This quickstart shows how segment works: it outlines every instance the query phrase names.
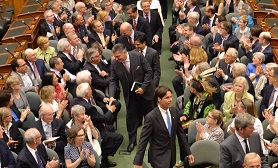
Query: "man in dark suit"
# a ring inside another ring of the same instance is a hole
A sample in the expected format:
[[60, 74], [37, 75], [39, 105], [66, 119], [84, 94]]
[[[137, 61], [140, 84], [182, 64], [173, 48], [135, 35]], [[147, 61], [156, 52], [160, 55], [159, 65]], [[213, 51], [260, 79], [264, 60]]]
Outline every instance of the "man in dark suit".
[[80, 49], [77, 52], [76, 59], [71, 53], [71, 46], [69, 42], [68, 43], [68, 39], [64, 38], [60, 40], [59, 40], [57, 44], [57, 48], [59, 51], [57, 55], [57, 56], [61, 58], [64, 64], [64, 68], [68, 70], [68, 71], [74, 75], [76, 75], [77, 71], [78, 73], [82, 67], [83, 63], [83, 60], [84, 50]]
[[39, 30], [39, 36], [45, 36], [49, 38], [49, 40], [58, 40], [62, 34], [61, 32], [60, 34], [60, 28], [58, 24], [57, 26], [55, 22], [54, 21], [54, 15], [52, 11], [53, 10], [46, 10], [44, 13], [44, 15], [45, 21], [40, 25]]
[[269, 81], [270, 85], [267, 86], [265, 90], [265, 91], [260, 107], [260, 111], [262, 112], [266, 112], [268, 107], [272, 104], [274, 104], [274, 108], [271, 112], [274, 117], [275, 113], [275, 112], [277, 108], [275, 103], [277, 99], [278, 87], [278, 69], [277, 67], [273, 67], [269, 74]]
[[205, 16], [204, 16], [201, 24], [203, 29], [204, 29], [204, 36], [211, 32], [211, 29], [210, 28], [214, 26], [215, 26], [215, 21], [217, 17], [218, 16], [214, 13], [216, 13], [214, 6], [207, 6], [205, 9]]
[[254, 152], [260, 155], [262, 163], [262, 168], [269, 168], [265, 155], [263, 154], [260, 137], [258, 133], [256, 132], [252, 132], [254, 131], [254, 127], [255, 119], [254, 117], [247, 113], [241, 113], [243, 114], [238, 114], [236, 118], [235, 119], [235, 133], [234, 133], [224, 140], [220, 145], [220, 160], [219, 165], [220, 167], [231, 168], [242, 168], [243, 166], [244, 157], [247, 153], [252, 152]]
[[157, 51], [156, 50], [152, 48], [147, 46], [146, 43], [146, 39], [145, 35], [137, 35], [139, 36], [135, 37], [135, 47], [137, 51], [141, 52], [144, 57], [146, 58], [149, 63], [150, 67], [152, 68], [153, 74], [153, 83], [156, 88], [159, 84], [160, 79], [161, 75], [160, 62], [160, 58]]
[[[48, 104], [42, 104], [39, 111], [40, 119], [31, 125], [30, 128], [37, 128], [40, 133], [42, 137], [41, 139], [45, 145], [45, 146], [54, 150], [55, 150], [58, 155], [60, 160], [64, 160], [64, 147], [66, 146], [67, 138], [65, 131], [65, 126], [64, 121], [53, 117], [53, 108]], [[59, 137], [59, 138], [53, 141], [44, 141], [53, 137]]]
[[67, 33], [67, 37], [66, 37], [71, 45], [71, 53], [76, 59], [77, 57], [78, 51], [80, 50], [84, 50], [86, 53], [87, 47], [87, 45], [82, 43], [80, 39], [74, 31], [72, 32]]
[[180, 24], [189, 22], [188, 18], [187, 18], [189, 13], [193, 12], [197, 12], [199, 15], [198, 22], [200, 22], [202, 17], [201, 12], [198, 6], [196, 6], [197, 4], [197, 0], [187, 0], [186, 3], [186, 7], [184, 11], [184, 13], [179, 13], [179, 22]]
[[145, 118], [144, 126], [143, 127], [140, 138], [138, 149], [133, 162], [135, 168], [142, 166], [143, 159], [145, 154], [145, 150], [149, 141], [150, 145], [148, 154], [149, 162], [152, 167], [161, 168], [169, 168], [175, 166], [176, 156], [176, 136], [178, 137], [179, 145], [180, 143], [181, 158], [188, 156], [188, 160], [190, 163], [194, 162], [194, 158], [191, 152], [181, 125], [178, 112], [172, 105], [172, 91], [166, 86], [159, 86], [155, 92], [155, 96], [159, 105], [149, 113]]
[[263, 33], [263, 29], [260, 25], [256, 25], [252, 27], [251, 26], [250, 31], [251, 35], [249, 39], [250, 40], [246, 40], [240, 43], [242, 43], [242, 47], [241, 45], [243, 51], [245, 52], [245, 55], [247, 55], [246, 52], [245, 46], [246, 47], [250, 49], [249, 45], [250, 47], [251, 45], [251, 50], [260, 46], [259, 41], [259, 36], [261, 33], [262, 31]]
[[62, 27], [67, 20], [69, 18], [67, 18], [68, 16], [66, 12], [66, 11], [62, 13], [61, 7], [62, 1], [60, 4], [60, 1], [50, 1], [47, 6], [47, 9], [53, 10], [52, 11], [54, 15], [54, 20], [55, 24], [59, 26], [60, 27]]
[[28, 72], [30, 69], [30, 73], [35, 77], [33, 78], [39, 79], [43, 77], [44, 73], [48, 71], [46, 67], [43, 59], [37, 59], [36, 54], [33, 49], [29, 48], [25, 50], [25, 52], [26, 62], [29, 68], [28, 67]]
[[[212, 56], [215, 57], [219, 55], [220, 53], [224, 51], [223, 42], [227, 40], [231, 40], [234, 44], [236, 49], [238, 50], [239, 45], [239, 41], [236, 36], [235, 37], [232, 33], [232, 26], [230, 21], [224, 21], [220, 23], [220, 33], [221, 34], [217, 33], [213, 42], [213, 45], [209, 47], [209, 51]], [[214, 58], [209, 58], [209, 61], [213, 59]]]
[[130, 17], [127, 20], [127, 22], [131, 24], [133, 29], [133, 30], [138, 31], [145, 33], [145, 34], [147, 38], [147, 43], [151, 48], [152, 42], [152, 31], [150, 26], [150, 22], [148, 21], [143, 17], [138, 14], [138, 12], [137, 8], [135, 4], [131, 4], [127, 6], [126, 7], [127, 15]]
[[46, 151], [46, 150], [44, 146], [41, 142], [41, 139], [42, 137], [39, 131], [35, 128], [31, 128], [27, 130], [26, 131], [24, 135], [24, 138], [26, 142], [26, 145], [21, 151], [18, 155], [17, 160], [17, 167], [31, 167], [36, 168], [53, 167], [57, 167], [59, 163], [59, 160], [54, 160], [52, 157], [50, 162]]
[[253, 57], [253, 55], [256, 52], [261, 52], [265, 55], [265, 59], [264, 63], [274, 62], [273, 61], [273, 55], [272, 46], [270, 45], [271, 35], [269, 32], [261, 32], [261, 34], [259, 36], [258, 41], [260, 45], [257, 46], [252, 49], [252, 46], [250, 45], [245, 45], [246, 53], [246, 55], [251, 61]]
[[[100, 114], [93, 105], [92, 94], [92, 90], [89, 83], [83, 83], [79, 84], [76, 90], [77, 98], [74, 98], [70, 104], [70, 108], [75, 105], [80, 105], [84, 107], [86, 111], [85, 114], [91, 117], [92, 122], [93, 122], [95, 127], [97, 127], [101, 135], [102, 140], [101, 144], [102, 152], [102, 156], [106, 159], [104, 160], [108, 160], [108, 156], [113, 156], [116, 152], [120, 146], [123, 140], [123, 136], [120, 134], [114, 132], [114, 129], [112, 125], [114, 121], [113, 113], [114, 113], [116, 108], [115, 105], [111, 105], [109, 102], [106, 106], [108, 110], [104, 115]], [[112, 167], [117, 166], [115, 162], [108, 161], [108, 162], [111, 168]]]
[[[137, 35], [141, 34], [145, 34], [139, 31], [136, 31], [132, 29], [132, 25], [131, 24], [127, 22], [123, 22], [121, 25], [120, 30], [121, 34], [122, 35], [118, 38], [117, 43], [120, 43], [124, 45], [125, 46], [126, 46], [127, 51], [131, 51], [131, 50], [135, 49], [134, 43], [134, 39]], [[147, 42], [147, 45], [150, 46], [152, 46], [150, 45], [152, 44]]]
[[139, 53], [134, 51], [128, 52], [123, 44], [116, 44], [112, 49], [113, 55], [115, 59], [111, 63], [111, 73], [109, 89], [109, 93], [110, 97], [114, 97], [119, 86], [119, 81], [121, 84], [123, 89], [123, 93], [125, 101], [127, 114], [126, 117], [127, 129], [129, 136], [129, 145], [126, 149], [130, 152], [133, 150], [137, 140], [137, 132], [138, 120], [139, 114], [147, 115], [153, 108], [153, 103], [154, 87], [152, 79], [152, 70], [149, 64], [145, 58]]
[[86, 27], [84, 23], [84, 20], [81, 14], [77, 13], [74, 13], [72, 16], [72, 23], [74, 27], [76, 33], [80, 39], [81, 39], [82, 43], [87, 44], [88, 42], [88, 33]]
[[92, 43], [96, 42], [96, 41], [102, 44], [103, 48], [105, 48], [112, 49], [113, 43], [112, 45], [111, 38], [112, 38], [112, 34], [109, 29], [104, 29], [103, 26], [101, 22], [97, 20], [93, 20], [91, 24], [92, 29], [91, 34], [87, 37], [89, 38], [88, 47], [91, 47]]
[[161, 55], [162, 42], [163, 24], [162, 24], [160, 16], [158, 12], [154, 10], [150, 10], [150, 1], [148, 0], [142, 0], [141, 3], [141, 7], [143, 11], [139, 11], [139, 15], [145, 18], [150, 24], [152, 35], [151, 33], [152, 41], [152, 48], [153, 48], [158, 51], [159, 55]]

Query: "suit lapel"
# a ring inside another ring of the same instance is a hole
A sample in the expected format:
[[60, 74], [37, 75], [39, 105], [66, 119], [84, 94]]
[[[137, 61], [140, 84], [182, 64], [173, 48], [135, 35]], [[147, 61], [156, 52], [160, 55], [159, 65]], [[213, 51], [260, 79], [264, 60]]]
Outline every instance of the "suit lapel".
[[30, 163], [34, 165], [34, 167], [38, 168], [39, 167], [38, 164], [33, 156], [26, 146], [25, 147], [26, 153], [26, 157], [30, 162]]
[[43, 128], [41, 119], [39, 120], [38, 129], [40, 133], [41, 131], [42, 140], [45, 140], [46, 138], [46, 136]]
[[234, 143], [237, 149], [244, 159], [245, 154], [241, 145], [236, 135], [234, 134], [236, 133], [232, 134], [233, 135], [233, 139], [235, 143]]
[[58, 129], [57, 131], [58, 126], [57, 125], [58, 123], [53, 120], [51, 123], [52, 131], [52, 136], [53, 138], [56, 134], [57, 136], [57, 133]]
[[157, 118], [156, 118], [158, 123], [159, 123], [161, 127], [161, 129], [162, 127], [165, 132], [165, 135], [166, 133], [169, 137], [169, 133], [167, 128], [166, 123], [165, 123], [161, 113], [158, 107], [155, 108], [157, 108], [156, 113]]

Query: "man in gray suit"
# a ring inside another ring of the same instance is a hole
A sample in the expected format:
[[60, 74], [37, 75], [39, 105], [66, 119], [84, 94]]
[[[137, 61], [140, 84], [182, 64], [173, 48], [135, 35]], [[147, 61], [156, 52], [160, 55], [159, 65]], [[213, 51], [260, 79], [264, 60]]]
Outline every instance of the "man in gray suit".
[[14, 58], [11, 63], [11, 66], [13, 71], [11, 72], [11, 76], [17, 76], [21, 79], [20, 80], [22, 86], [22, 90], [23, 92], [27, 92], [31, 91], [32, 92], [37, 92], [38, 94], [39, 85], [37, 81], [31, 73], [31, 71], [28, 72], [28, 68], [27, 64], [24, 59], [20, 58]]
[[[126, 105], [127, 118], [126, 116], [127, 129], [129, 136], [129, 146], [127, 147], [127, 151], [131, 152], [136, 144], [137, 134], [137, 130], [139, 113], [146, 115], [153, 109], [153, 105], [154, 89], [152, 78], [152, 70], [149, 64], [145, 58], [139, 53], [134, 51], [127, 52], [127, 50], [123, 44], [116, 44], [112, 49], [113, 55], [115, 59], [111, 63], [111, 72], [109, 89], [109, 93], [110, 97], [114, 97], [116, 93], [120, 81], [123, 89], [123, 93]], [[132, 86], [136, 83], [137, 83], [133, 90]]]
[[219, 164], [221, 168], [239, 168], [243, 167], [244, 158], [247, 153], [252, 152], [256, 153], [261, 156], [260, 157], [262, 162], [262, 168], [268, 168], [269, 166], [263, 153], [259, 135], [257, 132], [253, 132], [254, 130], [254, 126], [255, 118], [249, 114], [247, 113], [242, 113], [244, 114], [239, 114], [235, 119], [235, 129], [236, 127], [235, 133], [232, 134], [227, 138], [220, 144], [220, 162]]

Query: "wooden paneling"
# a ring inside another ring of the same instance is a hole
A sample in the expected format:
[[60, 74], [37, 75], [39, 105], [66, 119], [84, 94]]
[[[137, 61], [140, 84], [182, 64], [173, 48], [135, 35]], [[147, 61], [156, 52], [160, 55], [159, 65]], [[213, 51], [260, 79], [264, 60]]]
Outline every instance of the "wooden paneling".
[[14, 10], [14, 17], [17, 18], [18, 13], [19, 13], [26, 2], [28, 0], [8, 0], [8, 4], [13, 6]]

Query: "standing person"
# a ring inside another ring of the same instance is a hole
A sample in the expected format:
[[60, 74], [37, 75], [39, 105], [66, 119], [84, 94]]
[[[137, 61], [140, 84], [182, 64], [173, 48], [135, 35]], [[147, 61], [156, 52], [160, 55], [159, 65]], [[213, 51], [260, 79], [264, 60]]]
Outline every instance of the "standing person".
[[[192, 155], [180, 122], [178, 112], [172, 105], [172, 91], [166, 86], [159, 86], [155, 92], [155, 97], [157, 98], [158, 106], [149, 113], [145, 118], [144, 126], [141, 133], [138, 149], [133, 162], [135, 168], [141, 168], [146, 147], [149, 141], [150, 142], [149, 153], [149, 161], [152, 167], [158, 168], [166, 168], [173, 167], [175, 163], [176, 155], [176, 136], [178, 136], [180, 147], [180, 151], [182, 151], [182, 158], [188, 157], [188, 161], [193, 164], [194, 160], [194, 156]], [[160, 149], [159, 151], [156, 149]]]
[[[137, 134], [138, 118], [140, 113], [144, 115], [144, 116], [153, 109], [153, 102], [154, 88], [152, 78], [152, 71], [150, 66], [146, 59], [139, 53], [134, 51], [127, 52], [127, 50], [123, 44], [116, 44], [112, 49], [113, 55], [115, 59], [111, 63], [111, 73], [109, 89], [109, 93], [110, 97], [114, 97], [119, 86], [119, 81], [121, 83], [126, 106], [127, 115], [126, 119], [127, 129], [129, 136], [129, 144], [126, 151], [132, 152], [136, 144]], [[139, 84], [133, 90], [132, 87], [135, 83]]]

